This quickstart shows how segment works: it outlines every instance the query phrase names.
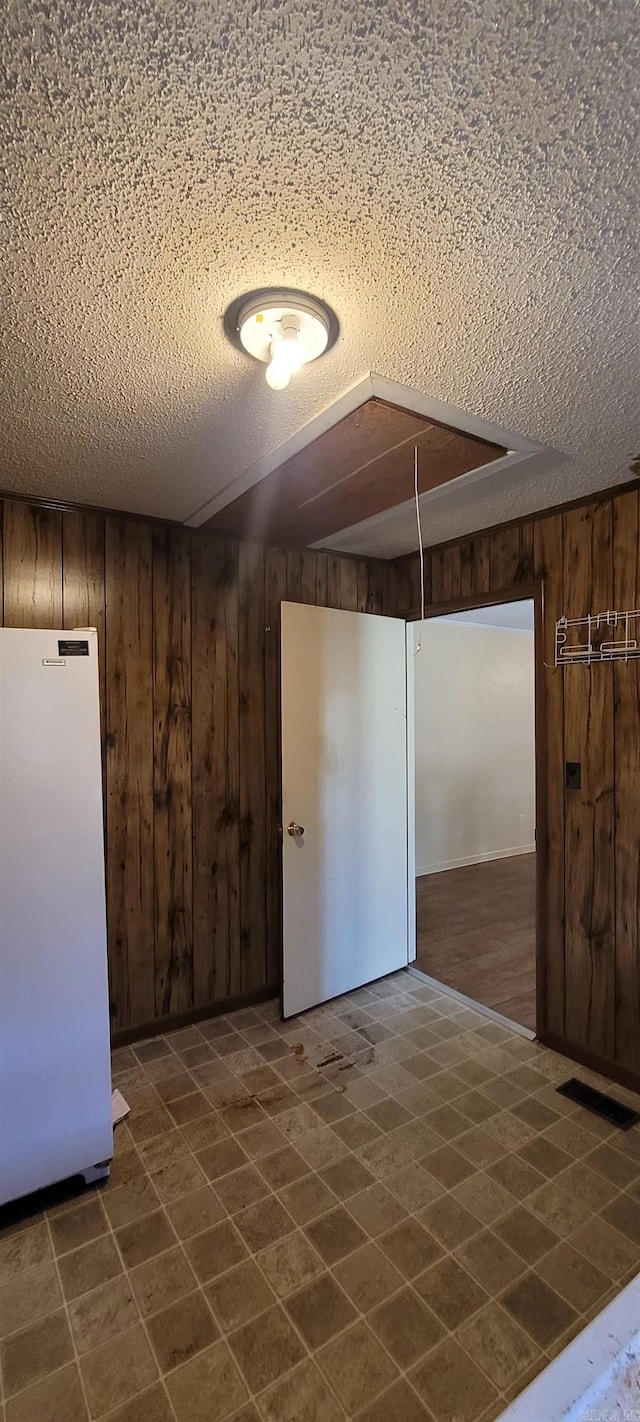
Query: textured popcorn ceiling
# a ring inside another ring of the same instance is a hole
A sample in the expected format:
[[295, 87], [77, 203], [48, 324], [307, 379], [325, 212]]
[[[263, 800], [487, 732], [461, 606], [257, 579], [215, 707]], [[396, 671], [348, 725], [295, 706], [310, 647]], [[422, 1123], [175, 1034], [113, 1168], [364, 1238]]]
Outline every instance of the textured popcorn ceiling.
[[[9, 0], [4, 70], [4, 171], [8, 199], [0, 419], [3, 463], [0, 488], [184, 519], [372, 369], [569, 453], [573, 461], [552, 474], [515, 478], [507, 491], [481, 484], [429, 505], [429, 542], [621, 481], [639, 448], [636, 269], [638, 112], [631, 69], [638, 60], [637, 11], [631, 0], [505, 0], [439, 0], [435, 3], [265, 0], [130, 0]], [[310, 289], [334, 306], [343, 328], [335, 348], [283, 395], [267, 389], [262, 370], [225, 341], [222, 312], [243, 290], [283, 283]], [[415, 546], [415, 532], [389, 529], [382, 552]], [[345, 541], [367, 547], [366, 529]]]

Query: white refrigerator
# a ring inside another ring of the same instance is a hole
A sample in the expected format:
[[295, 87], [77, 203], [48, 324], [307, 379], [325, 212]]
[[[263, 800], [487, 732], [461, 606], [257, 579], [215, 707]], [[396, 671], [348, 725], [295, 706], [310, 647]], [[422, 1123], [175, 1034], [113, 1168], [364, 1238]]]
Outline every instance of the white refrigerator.
[[89, 1181], [107, 1174], [113, 1148], [111, 1093], [97, 636], [94, 629], [67, 631], [0, 629], [0, 1205], [79, 1173]]

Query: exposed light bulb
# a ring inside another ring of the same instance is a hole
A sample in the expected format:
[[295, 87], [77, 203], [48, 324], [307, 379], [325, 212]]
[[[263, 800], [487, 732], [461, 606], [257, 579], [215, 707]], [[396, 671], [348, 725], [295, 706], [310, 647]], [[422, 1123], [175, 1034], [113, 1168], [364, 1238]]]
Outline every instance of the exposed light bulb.
[[304, 349], [299, 336], [299, 323], [295, 317], [286, 315], [282, 320], [282, 335], [273, 341], [270, 348], [271, 358], [266, 373], [267, 382], [272, 389], [279, 390], [286, 388], [292, 375], [301, 369], [304, 362]]
[[285, 363], [278, 359], [277, 354], [274, 354], [266, 369], [265, 375], [266, 381], [270, 388], [274, 390], [283, 390], [289, 385], [291, 376], [290, 370]]
[[266, 374], [267, 383], [273, 390], [281, 390], [287, 387], [292, 376], [322, 355], [335, 338], [337, 323], [333, 322], [336, 329], [332, 332], [332, 313], [324, 304], [308, 294], [282, 290], [260, 292], [246, 298], [241, 305], [237, 317], [237, 329], [241, 344], [248, 354], [268, 366]]
[[298, 325], [287, 324], [288, 320], [292, 322], [293, 318], [285, 318], [283, 320], [283, 332], [278, 354], [280, 360], [284, 361], [291, 374], [300, 370], [304, 361], [304, 349], [300, 339]]
[[266, 381], [273, 390], [280, 390], [286, 388], [290, 382], [291, 374], [300, 369], [303, 358], [303, 353], [298, 347], [297, 333], [293, 331], [290, 336], [287, 332], [280, 338], [273, 342], [271, 346], [271, 359], [266, 370]]

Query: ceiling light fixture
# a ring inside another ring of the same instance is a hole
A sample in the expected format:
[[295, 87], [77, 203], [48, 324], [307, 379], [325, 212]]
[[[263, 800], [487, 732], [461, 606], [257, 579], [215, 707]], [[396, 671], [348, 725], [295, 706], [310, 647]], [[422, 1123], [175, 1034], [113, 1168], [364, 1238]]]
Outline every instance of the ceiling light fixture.
[[289, 384], [292, 376], [305, 365], [321, 356], [336, 337], [337, 323], [333, 314], [321, 301], [305, 293], [281, 290], [253, 294], [240, 304], [237, 316], [237, 331], [243, 348], [253, 357], [267, 364], [266, 381], [273, 390], [284, 390]]

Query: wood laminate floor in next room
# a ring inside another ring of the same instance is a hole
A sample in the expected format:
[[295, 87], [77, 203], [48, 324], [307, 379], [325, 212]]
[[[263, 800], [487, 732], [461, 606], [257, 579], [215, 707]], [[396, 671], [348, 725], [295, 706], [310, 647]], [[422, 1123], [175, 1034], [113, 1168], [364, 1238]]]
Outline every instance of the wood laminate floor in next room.
[[535, 1030], [535, 853], [525, 853], [417, 878], [417, 950], [416, 967], [437, 980], [526, 1027]]

